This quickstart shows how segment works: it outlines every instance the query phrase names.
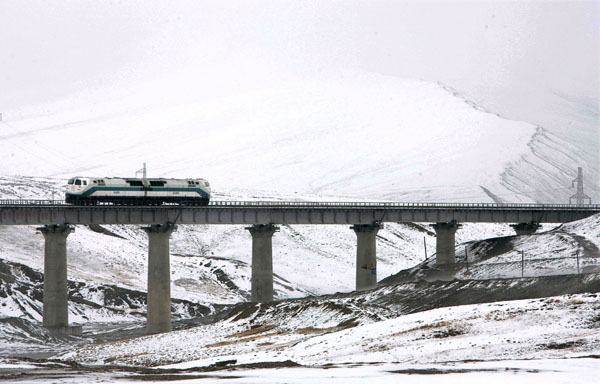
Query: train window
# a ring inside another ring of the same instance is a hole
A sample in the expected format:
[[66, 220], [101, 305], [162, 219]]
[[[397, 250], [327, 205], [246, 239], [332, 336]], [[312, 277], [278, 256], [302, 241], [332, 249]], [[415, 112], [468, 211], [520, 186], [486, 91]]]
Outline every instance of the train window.
[[83, 185], [87, 185], [87, 180], [83, 180]]
[[75, 181], [74, 179], [69, 179], [68, 181], [68, 185], [73, 185]]
[[156, 187], [164, 187], [165, 183], [164, 181], [160, 180], [150, 180], [150, 185]]
[[81, 180], [80, 179], [76, 179], [75, 181], [75, 185], [81, 185]]
[[135, 186], [142, 187], [143, 185], [142, 181], [138, 180], [126, 180], [127, 183], [131, 186]]

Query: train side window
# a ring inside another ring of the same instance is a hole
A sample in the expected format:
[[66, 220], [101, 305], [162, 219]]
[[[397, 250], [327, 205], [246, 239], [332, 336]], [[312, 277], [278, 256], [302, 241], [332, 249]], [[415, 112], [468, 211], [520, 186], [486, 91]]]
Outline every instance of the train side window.
[[143, 187], [143, 184], [141, 180], [126, 180], [127, 183], [131, 186]]
[[87, 185], [87, 181], [85, 180], [83, 180], [83, 185], [86, 186]]

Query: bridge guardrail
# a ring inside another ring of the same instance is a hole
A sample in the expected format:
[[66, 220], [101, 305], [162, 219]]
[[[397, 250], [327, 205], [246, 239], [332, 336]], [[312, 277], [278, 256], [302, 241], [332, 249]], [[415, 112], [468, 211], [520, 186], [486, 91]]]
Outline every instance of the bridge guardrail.
[[471, 208], [494, 209], [533, 209], [537, 208], [544, 209], [549, 209], [553, 208], [560, 209], [589, 210], [600, 210], [600, 205], [551, 204], [519, 203], [504, 203], [500, 204], [494, 203], [416, 203], [394, 202], [307, 202], [249, 201], [220, 201], [218, 202], [211, 202], [209, 206], [222, 207], [232, 206], [247, 207], [251, 206], [266, 207], [305, 207], [309, 208], [320, 207], [337, 207], [392, 208], [416, 208], [420, 209], [425, 208], [430, 208], [434, 209], [441, 208]]
[[67, 205], [64, 200], [36, 200], [32, 199], [22, 200], [9, 200], [3, 199], [5, 200], [0, 200], [0, 206], [37, 206], [41, 205], [46, 206], [55, 206], [59, 205], [62, 206]]
[[[428, 209], [438, 209], [442, 208], [451, 209], [485, 209], [489, 210], [522, 209], [539, 209], [544, 210], [553, 209], [557, 209], [593, 211], [600, 211], [600, 204], [577, 205], [573, 204], [548, 204], [526, 203], [444, 203], [428, 202], [424, 203], [412, 202], [326, 202], [304, 201], [211, 201], [208, 208], [231, 207], [294, 208], [327, 208], [331, 207], [379, 209]], [[0, 206], [74, 206], [66, 203], [64, 200], [44, 200], [38, 199], [16, 200], [5, 200], [0, 200]], [[167, 204], [160, 206], [151, 206], [150, 208], [154, 209], [179, 207], [201, 209], [206, 207], [200, 206], [182, 206], [174, 204]], [[101, 203], [97, 206], [114, 206], [113, 204], [107, 203]], [[126, 207], [147, 207], [131, 205]]]

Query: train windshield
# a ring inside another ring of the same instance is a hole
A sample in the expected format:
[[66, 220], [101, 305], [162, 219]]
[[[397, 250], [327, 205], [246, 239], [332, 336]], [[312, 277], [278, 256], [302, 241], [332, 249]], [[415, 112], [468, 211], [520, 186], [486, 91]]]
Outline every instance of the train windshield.
[[75, 181], [74, 179], [69, 179], [68, 181], [68, 185], [73, 185]]

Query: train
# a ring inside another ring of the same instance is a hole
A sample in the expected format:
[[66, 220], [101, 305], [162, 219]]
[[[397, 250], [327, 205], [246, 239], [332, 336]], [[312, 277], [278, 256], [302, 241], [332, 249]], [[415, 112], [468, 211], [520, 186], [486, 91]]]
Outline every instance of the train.
[[100, 178], [75, 176], [69, 179], [66, 188], [65, 203], [76, 205], [95, 205], [101, 203], [111, 203], [117, 205], [153, 205], [172, 204], [205, 206], [209, 204], [211, 193], [210, 183], [206, 180], [201, 178], [180, 179], [164, 178], [130, 178], [108, 177]]

